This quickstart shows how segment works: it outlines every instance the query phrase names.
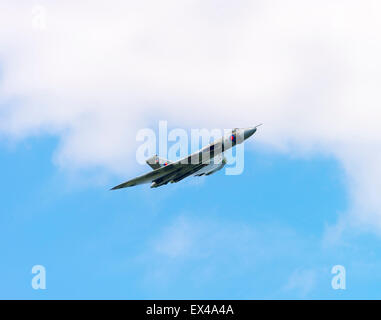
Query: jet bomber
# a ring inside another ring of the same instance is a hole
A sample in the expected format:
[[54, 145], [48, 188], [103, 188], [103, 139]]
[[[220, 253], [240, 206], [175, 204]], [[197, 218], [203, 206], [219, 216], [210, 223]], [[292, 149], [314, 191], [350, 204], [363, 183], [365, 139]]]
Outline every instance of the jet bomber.
[[151, 189], [171, 183], [176, 183], [190, 176], [197, 176], [210, 175], [222, 169], [227, 162], [224, 156], [225, 151], [244, 141], [253, 135], [257, 130], [260, 125], [254, 127], [244, 128], [236, 128], [232, 130], [230, 134], [219, 139], [200, 149], [200, 150], [174, 162], [161, 158], [156, 155], [146, 160], [147, 164], [154, 170], [130, 180], [114, 187], [110, 190], [114, 190], [138, 185], [151, 183]]

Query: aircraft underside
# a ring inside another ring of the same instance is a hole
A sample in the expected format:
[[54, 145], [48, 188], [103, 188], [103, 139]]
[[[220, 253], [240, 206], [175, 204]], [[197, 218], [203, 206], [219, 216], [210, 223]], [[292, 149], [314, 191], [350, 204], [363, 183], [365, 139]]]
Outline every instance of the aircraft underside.
[[214, 158], [210, 160], [210, 163], [204, 164], [203, 163], [194, 165], [190, 164], [185, 164], [180, 167], [174, 172], [170, 173], [166, 176], [162, 177], [152, 181], [151, 188], [155, 188], [169, 183], [176, 183], [190, 176], [198, 176], [209, 175], [214, 173], [220, 170], [226, 165], [226, 160], [221, 153]]

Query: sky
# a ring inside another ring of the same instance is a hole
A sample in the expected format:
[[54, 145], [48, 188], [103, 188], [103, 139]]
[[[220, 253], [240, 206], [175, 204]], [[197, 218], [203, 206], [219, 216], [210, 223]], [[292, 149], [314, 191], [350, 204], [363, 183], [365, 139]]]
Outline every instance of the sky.
[[[1, 274], [0, 299], [264, 299], [378, 299], [381, 282], [381, 201], [379, 195], [381, 176], [380, 82], [381, 72], [380, 5], [378, 1], [263, 1], [138, 1], [97, 1], [80, 2], [28, 1], [2, 1], [0, 5], [0, 138], [1, 195], [0, 234]], [[181, 128], [189, 132], [194, 128], [221, 129], [265, 124], [245, 144], [245, 168], [241, 175], [226, 175], [222, 170], [208, 177], [190, 178], [179, 183], [153, 189], [147, 185], [111, 192], [110, 187], [152, 169], [136, 162], [137, 132], [145, 127], [157, 131], [161, 120], [167, 121], [170, 128]], [[346, 273], [346, 290], [333, 290], [331, 269], [337, 265], [344, 266]], [[31, 284], [34, 265], [43, 265], [46, 271], [46, 289], [35, 290]]]

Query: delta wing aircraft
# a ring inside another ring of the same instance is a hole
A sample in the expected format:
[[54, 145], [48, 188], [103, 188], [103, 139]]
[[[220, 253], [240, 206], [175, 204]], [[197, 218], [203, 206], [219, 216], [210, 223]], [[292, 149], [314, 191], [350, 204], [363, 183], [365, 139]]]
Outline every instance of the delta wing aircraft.
[[223, 168], [227, 161], [223, 154], [227, 150], [244, 141], [254, 134], [260, 125], [248, 128], [235, 128], [230, 134], [219, 139], [204, 147], [198, 151], [184, 158], [174, 162], [161, 158], [156, 155], [146, 160], [147, 164], [153, 169], [153, 171], [134, 178], [111, 189], [114, 190], [144, 184], [151, 183], [151, 188], [155, 188], [170, 183], [176, 183], [189, 176], [197, 176], [210, 175]]

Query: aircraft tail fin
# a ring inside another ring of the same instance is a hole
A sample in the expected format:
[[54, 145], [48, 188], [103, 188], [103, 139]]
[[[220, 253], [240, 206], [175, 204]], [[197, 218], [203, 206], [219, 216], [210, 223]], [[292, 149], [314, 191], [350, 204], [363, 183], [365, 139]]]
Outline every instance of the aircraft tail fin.
[[154, 155], [154, 156], [146, 160], [146, 163], [154, 170], [155, 170], [159, 168], [167, 165], [171, 163], [169, 160], [162, 158], [161, 158], [156, 155]]

